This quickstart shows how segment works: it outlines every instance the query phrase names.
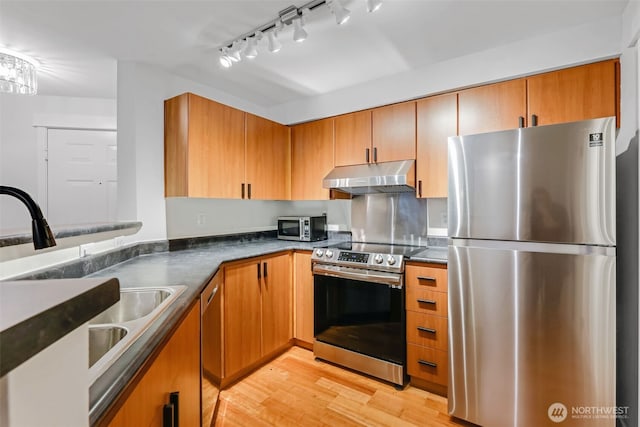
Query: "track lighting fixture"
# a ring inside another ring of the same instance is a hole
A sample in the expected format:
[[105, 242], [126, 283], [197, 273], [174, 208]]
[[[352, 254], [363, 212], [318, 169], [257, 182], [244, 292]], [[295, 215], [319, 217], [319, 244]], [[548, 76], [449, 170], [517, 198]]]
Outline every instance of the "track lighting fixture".
[[[243, 57], [252, 59], [258, 55], [259, 41], [267, 35], [268, 50], [273, 53], [280, 51], [282, 46], [277, 37], [286, 26], [293, 26], [293, 40], [297, 42], [303, 42], [308, 35], [304, 28], [308, 15], [315, 9], [324, 5], [328, 7], [335, 17], [337, 25], [345, 24], [350, 18], [350, 11], [344, 7], [341, 0], [312, 0], [299, 8], [293, 5], [280, 11], [277, 18], [222, 45], [219, 49], [219, 62], [221, 67], [229, 68], [235, 63], [241, 61]], [[366, 7], [368, 12], [375, 12], [381, 5], [383, 0], [366, 0]]]
[[339, 25], [345, 24], [350, 18], [350, 11], [343, 6], [339, 0], [327, 0], [327, 4], [334, 15], [336, 19], [336, 23]]

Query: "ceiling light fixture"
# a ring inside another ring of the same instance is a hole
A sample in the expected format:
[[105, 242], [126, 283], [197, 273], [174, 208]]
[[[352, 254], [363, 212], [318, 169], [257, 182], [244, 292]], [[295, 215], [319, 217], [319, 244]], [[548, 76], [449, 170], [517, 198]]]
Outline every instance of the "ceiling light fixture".
[[27, 56], [11, 51], [4, 49], [0, 49], [0, 92], [7, 93], [34, 95], [37, 93], [37, 76], [36, 71], [38, 64], [35, 60]]
[[366, 0], [367, 7], [367, 11], [370, 12], [374, 12], [381, 8], [382, 2], [382, 0]]
[[[350, 17], [350, 11], [343, 6], [341, 0], [312, 0], [300, 7], [290, 6], [280, 11], [277, 18], [242, 35], [224, 44], [218, 48], [219, 54], [219, 62], [223, 68], [229, 68], [233, 63], [241, 61], [243, 56], [249, 58], [255, 58], [258, 53], [259, 43], [265, 33], [268, 37], [268, 50], [273, 53], [280, 51], [282, 46], [277, 37], [286, 26], [293, 26], [293, 39], [298, 42], [304, 41], [308, 35], [304, 28], [308, 16], [315, 9], [324, 5], [330, 8], [335, 17], [336, 21], [339, 25], [346, 23]], [[369, 12], [373, 12], [380, 7], [382, 0], [366, 0], [366, 7]]]
[[350, 11], [343, 6], [339, 0], [327, 0], [328, 5], [334, 15], [336, 19], [336, 23], [339, 25], [345, 24], [350, 18]]

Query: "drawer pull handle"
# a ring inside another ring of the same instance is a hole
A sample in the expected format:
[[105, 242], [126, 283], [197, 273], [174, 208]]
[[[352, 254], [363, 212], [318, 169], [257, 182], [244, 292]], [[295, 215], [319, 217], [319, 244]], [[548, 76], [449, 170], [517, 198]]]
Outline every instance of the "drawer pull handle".
[[417, 329], [418, 331], [431, 333], [434, 334], [436, 333], [436, 330], [431, 328], [421, 327], [423, 326], [418, 326]]
[[425, 276], [418, 276], [417, 278], [420, 282], [421, 280], [425, 281], [436, 282], [436, 278], [435, 277]]
[[171, 392], [169, 401], [171, 406], [173, 406], [173, 427], [179, 427], [179, 392], [175, 391], [177, 392]]
[[173, 405], [169, 404], [165, 404], [163, 407], [162, 426], [165, 427], [174, 427], [174, 409]]
[[436, 301], [435, 300], [417, 299], [417, 302], [420, 303], [434, 305], [436, 305]]
[[419, 364], [435, 368], [437, 368], [437, 363], [432, 362], [419, 359], [418, 362]]

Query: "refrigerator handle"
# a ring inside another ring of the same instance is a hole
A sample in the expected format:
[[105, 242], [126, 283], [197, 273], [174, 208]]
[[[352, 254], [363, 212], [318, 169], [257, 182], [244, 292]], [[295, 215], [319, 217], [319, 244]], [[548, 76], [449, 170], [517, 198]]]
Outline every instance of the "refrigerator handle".
[[518, 119], [518, 127], [520, 128], [524, 128], [525, 126], [525, 121], [523, 116], [519, 116]]
[[531, 126], [538, 126], [538, 116], [534, 114], [531, 117]]

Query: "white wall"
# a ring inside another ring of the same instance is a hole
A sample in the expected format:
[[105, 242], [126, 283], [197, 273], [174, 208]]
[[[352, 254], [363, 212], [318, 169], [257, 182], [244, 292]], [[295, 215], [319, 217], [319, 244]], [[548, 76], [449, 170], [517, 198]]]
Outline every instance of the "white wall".
[[[116, 113], [116, 102], [112, 99], [80, 98], [49, 96], [30, 96], [6, 94], [0, 94], [0, 183], [20, 188], [26, 191], [43, 206], [46, 201], [37, 199], [38, 193], [38, 168], [37, 135], [33, 124], [74, 123], [85, 121], [110, 120], [115, 123]], [[1, 196], [0, 201], [0, 235], [2, 230], [17, 229], [31, 230], [30, 218], [23, 204], [13, 197]]]

